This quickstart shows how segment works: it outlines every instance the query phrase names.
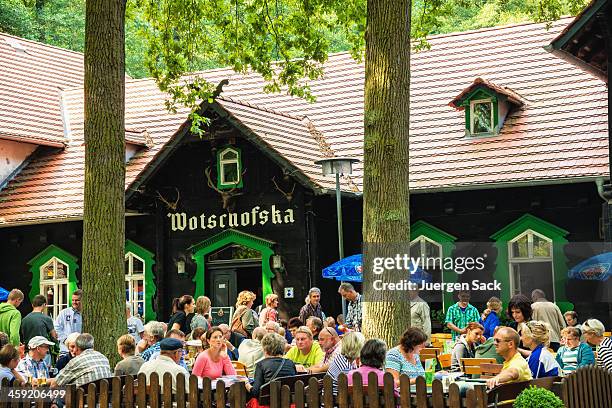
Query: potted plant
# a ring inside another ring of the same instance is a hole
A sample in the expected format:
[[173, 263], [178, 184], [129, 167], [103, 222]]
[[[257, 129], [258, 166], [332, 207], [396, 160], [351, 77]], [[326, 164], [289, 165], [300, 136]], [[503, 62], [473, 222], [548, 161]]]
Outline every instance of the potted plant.
[[513, 403], [513, 408], [564, 408], [564, 405], [561, 399], [552, 392], [544, 388], [531, 386], [521, 392]]

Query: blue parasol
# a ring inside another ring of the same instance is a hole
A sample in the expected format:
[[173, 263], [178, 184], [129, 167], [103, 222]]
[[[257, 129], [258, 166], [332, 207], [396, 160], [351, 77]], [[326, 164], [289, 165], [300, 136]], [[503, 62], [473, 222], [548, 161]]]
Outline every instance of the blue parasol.
[[8, 299], [9, 291], [1, 287], [0, 288], [0, 301], [4, 302], [5, 301]]
[[[362, 254], [356, 254], [342, 259], [323, 269], [323, 277], [326, 278], [335, 279], [339, 281], [358, 282], [362, 282]], [[414, 283], [423, 281], [428, 282], [432, 282], [432, 278], [430, 274], [419, 267], [413, 274], [410, 269], [410, 281]]]
[[606, 253], [600, 254], [587, 259], [579, 263], [568, 271], [568, 277], [571, 279], [607, 281], [612, 273], [612, 252], [608, 252]]

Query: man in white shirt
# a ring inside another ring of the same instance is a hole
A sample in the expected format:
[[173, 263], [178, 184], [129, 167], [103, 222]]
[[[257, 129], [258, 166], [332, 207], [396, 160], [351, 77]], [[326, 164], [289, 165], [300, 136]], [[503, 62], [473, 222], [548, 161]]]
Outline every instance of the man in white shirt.
[[64, 343], [66, 338], [73, 333], [82, 333], [82, 327], [81, 304], [82, 294], [82, 290], [79, 289], [73, 292], [72, 297], [72, 306], [62, 310], [56, 318], [54, 324], [60, 345], [61, 351], [67, 352], [68, 350]]
[[431, 334], [431, 326], [430, 309], [428, 305], [424, 300], [420, 298], [418, 290], [412, 290], [407, 292], [410, 299], [411, 317], [411, 326], [416, 327], [422, 330], [427, 336], [429, 341]]
[[264, 358], [263, 347], [262, 349], [261, 341], [267, 333], [266, 329], [262, 327], [258, 327], [253, 330], [252, 339], [247, 339], [243, 341], [238, 348], [239, 357], [238, 361], [242, 363], [246, 366], [248, 378], [253, 378], [254, 376], [256, 363]]
[[172, 387], [173, 393], [176, 393], [176, 378], [178, 374], [183, 374], [185, 379], [185, 392], [189, 392], [189, 372], [185, 368], [180, 366], [179, 362], [183, 352], [183, 344], [180, 340], [172, 338], [164, 338], [160, 343], [160, 355], [155, 359], [150, 360], [144, 363], [139, 370], [139, 374], [144, 373], [147, 378], [147, 384], [150, 380], [150, 375], [154, 372], [158, 374], [160, 380], [160, 384], [163, 389], [163, 378], [165, 373], [170, 373], [172, 376]]

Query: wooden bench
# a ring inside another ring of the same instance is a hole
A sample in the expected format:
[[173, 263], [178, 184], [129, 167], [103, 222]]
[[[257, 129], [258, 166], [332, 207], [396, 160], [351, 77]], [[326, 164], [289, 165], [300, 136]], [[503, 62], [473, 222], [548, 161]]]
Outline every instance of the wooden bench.
[[481, 364], [496, 364], [497, 362], [495, 358], [461, 358], [460, 361], [461, 371], [467, 375], [482, 375], [482, 371]]

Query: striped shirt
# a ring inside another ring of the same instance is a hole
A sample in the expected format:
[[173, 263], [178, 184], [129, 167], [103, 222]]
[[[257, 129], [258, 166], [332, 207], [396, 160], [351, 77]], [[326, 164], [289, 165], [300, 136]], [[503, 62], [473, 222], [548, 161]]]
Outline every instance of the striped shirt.
[[341, 373], [349, 374], [348, 372], [357, 368], [356, 363], [347, 359], [344, 355], [338, 353], [332, 360], [328, 369], [327, 373], [332, 379], [332, 386], [333, 394], [337, 396], [338, 378]]
[[[567, 347], [562, 354], [563, 370], [564, 372], [568, 372], [575, 371], [577, 367], [578, 361], [578, 352], [579, 348], [577, 347], [572, 349]], [[557, 353], [560, 354], [560, 351]]]
[[609, 371], [612, 372], [612, 338], [604, 338], [602, 342], [601, 342], [597, 351], [596, 365]]
[[391, 369], [396, 371], [400, 374], [406, 374], [411, 378], [415, 378], [421, 376], [425, 376], [425, 372], [420, 360], [419, 354], [414, 354], [415, 360], [415, 364], [414, 364], [405, 359], [398, 346], [388, 351], [385, 363], [385, 369]]
[[[468, 303], [467, 308], [463, 309], [459, 306], [459, 302], [449, 307], [446, 316], [445, 324], [452, 323], [460, 329], [464, 328], [471, 322], [478, 322], [480, 319], [480, 315], [477, 309], [472, 305]], [[452, 331], [452, 339], [455, 340], [461, 334], [454, 331]]]
[[64, 369], [60, 372], [56, 380], [58, 386], [62, 386], [68, 384], [74, 384], [80, 386], [100, 379], [112, 377], [112, 373], [110, 367], [108, 359], [102, 354], [92, 349], [87, 349], [77, 356], [71, 359]]

